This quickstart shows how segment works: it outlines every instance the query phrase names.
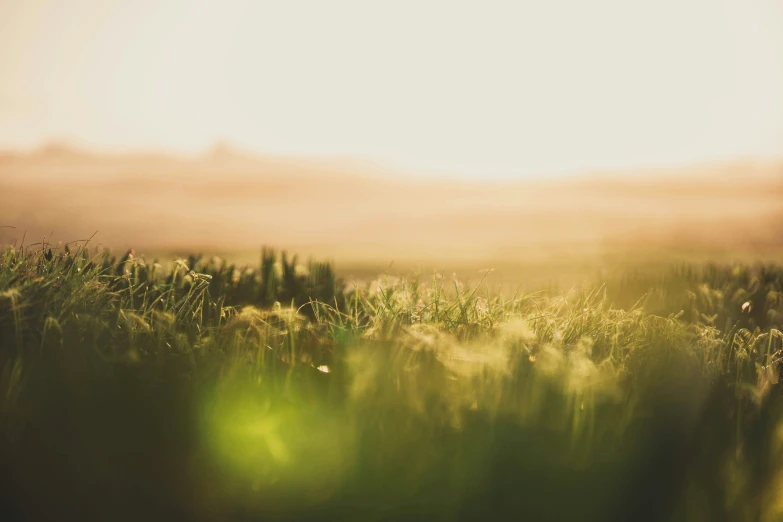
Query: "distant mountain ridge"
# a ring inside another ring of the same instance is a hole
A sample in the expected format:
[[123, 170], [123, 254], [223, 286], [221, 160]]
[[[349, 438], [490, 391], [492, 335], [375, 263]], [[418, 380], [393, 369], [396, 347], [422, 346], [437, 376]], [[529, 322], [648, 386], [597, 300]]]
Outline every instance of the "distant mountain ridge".
[[17, 237], [19, 230], [38, 238], [55, 230], [63, 240], [87, 237], [98, 229], [104, 244], [142, 248], [200, 248], [241, 249], [263, 244], [295, 247], [305, 253], [310, 245], [320, 245], [320, 255], [363, 255], [385, 259], [474, 256], [482, 252], [505, 252], [517, 256], [549, 244], [569, 245], [620, 242], [626, 245], [670, 241], [732, 245], [780, 245], [780, 230], [783, 219], [783, 162], [753, 161], [667, 169], [647, 169], [637, 175], [608, 174], [521, 180], [443, 179], [405, 175], [367, 163], [253, 154], [220, 142], [200, 155], [180, 156], [144, 152], [102, 153], [82, 150], [63, 143], [53, 143], [31, 151], [0, 154], [0, 224], [17, 228], [0, 230], [0, 243]]
[[[0, 163], [4, 160], [26, 161], [97, 162], [128, 161], [132, 162], [153, 161], [164, 163], [209, 164], [235, 164], [248, 166], [259, 165], [295, 165], [304, 166], [317, 171], [319, 166], [349, 165], [351, 170], [384, 171], [388, 174], [392, 169], [370, 161], [331, 156], [311, 157], [253, 152], [236, 146], [227, 141], [218, 140], [200, 153], [177, 153], [151, 149], [140, 149], [120, 151], [92, 150], [65, 140], [51, 140], [35, 148], [24, 150], [0, 147]], [[613, 182], [621, 185], [635, 184], [638, 180], [648, 179], [652, 180], [664, 178], [675, 180], [737, 177], [737, 172], [743, 172], [743, 177], [783, 179], [783, 157], [775, 160], [737, 159], [730, 161], [716, 161], [702, 164], [620, 169], [589, 169], [569, 175], [563, 175], [552, 178], [493, 179], [493, 183], [511, 185], [542, 182], [595, 183]], [[461, 177], [459, 183], [469, 183], [474, 180]], [[415, 174], [396, 169], [398, 174]], [[477, 175], [475, 181], [480, 182], [482, 178]], [[423, 174], [422, 179], [432, 179]]]

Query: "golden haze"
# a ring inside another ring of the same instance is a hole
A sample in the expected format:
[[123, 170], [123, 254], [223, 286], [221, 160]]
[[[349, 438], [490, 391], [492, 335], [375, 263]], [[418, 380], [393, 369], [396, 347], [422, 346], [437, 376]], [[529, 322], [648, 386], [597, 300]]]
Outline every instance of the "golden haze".
[[91, 154], [53, 145], [33, 153], [6, 153], [0, 156], [0, 224], [16, 227], [0, 229], [1, 242], [18, 241], [26, 233], [26, 242], [78, 240], [97, 234], [92, 243], [120, 249], [132, 247], [141, 252], [178, 252], [197, 250], [255, 258], [261, 245], [271, 245], [303, 254], [330, 257], [340, 265], [424, 263], [428, 266], [498, 266], [557, 256], [601, 255], [611, 251], [644, 249], [664, 253], [672, 249], [762, 255], [783, 251], [783, 162], [755, 163], [750, 162], [624, 174], [607, 174], [545, 180], [510, 181], [450, 180], [405, 177], [358, 162], [251, 156], [223, 146], [199, 157]]

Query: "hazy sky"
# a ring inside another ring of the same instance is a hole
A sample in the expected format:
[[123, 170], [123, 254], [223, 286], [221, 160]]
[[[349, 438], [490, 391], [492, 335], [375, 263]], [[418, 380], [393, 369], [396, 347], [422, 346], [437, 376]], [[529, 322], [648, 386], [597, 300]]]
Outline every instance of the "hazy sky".
[[161, 148], [184, 152], [200, 151], [219, 139], [261, 152], [360, 156], [393, 162], [399, 166], [479, 175], [520, 176], [592, 169], [688, 163], [742, 157], [783, 157], [783, 0], [629, 0], [437, 1], [151, 0], [0, 0], [0, 146], [33, 147], [50, 138], [64, 138], [87, 146], [118, 149]]

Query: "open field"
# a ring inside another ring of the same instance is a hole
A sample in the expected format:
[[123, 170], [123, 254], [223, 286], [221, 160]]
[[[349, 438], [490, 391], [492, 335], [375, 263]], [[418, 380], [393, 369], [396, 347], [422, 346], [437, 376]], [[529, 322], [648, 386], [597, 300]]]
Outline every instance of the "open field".
[[76, 244], [66, 248], [4, 249], [0, 262], [1, 473], [4, 520], [340, 520], [751, 520], [782, 520], [783, 400], [778, 383], [783, 346], [783, 267], [770, 263], [672, 263], [649, 270], [639, 264], [599, 274], [591, 283], [566, 292], [555, 290], [506, 296], [483, 284], [465, 285], [446, 274], [397, 279], [389, 276], [358, 286], [340, 280], [329, 263], [300, 264], [266, 250], [262, 261], [248, 268], [195, 256], [157, 266], [143, 256], [112, 257]]
[[[735, 164], [620, 178], [609, 175], [523, 183], [418, 181], [371, 170], [369, 166], [248, 157], [220, 149], [206, 158], [90, 155], [53, 147], [36, 153], [0, 156], [0, 261], [0, 353], [2, 509], [13, 520], [412, 520], [783, 520], [783, 399], [778, 382], [783, 351], [783, 180], [780, 164]], [[269, 243], [292, 254], [255, 247]]]
[[250, 522], [283, 521], [409, 522], [783, 522], [783, 0], [539, 1], [428, 1], [0, 0], [0, 522]]

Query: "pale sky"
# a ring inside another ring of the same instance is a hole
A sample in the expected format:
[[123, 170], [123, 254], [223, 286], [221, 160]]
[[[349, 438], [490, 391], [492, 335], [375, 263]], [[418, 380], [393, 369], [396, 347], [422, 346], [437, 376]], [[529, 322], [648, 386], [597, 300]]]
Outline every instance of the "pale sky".
[[199, 152], [221, 139], [261, 153], [353, 156], [387, 162], [409, 169], [481, 176], [523, 177], [584, 170], [685, 164], [728, 159], [783, 157], [783, 0], [624, 0], [440, 1], [150, 0], [0, 0], [0, 147], [33, 147], [53, 138], [102, 149], [165, 149], [177, 152]]

